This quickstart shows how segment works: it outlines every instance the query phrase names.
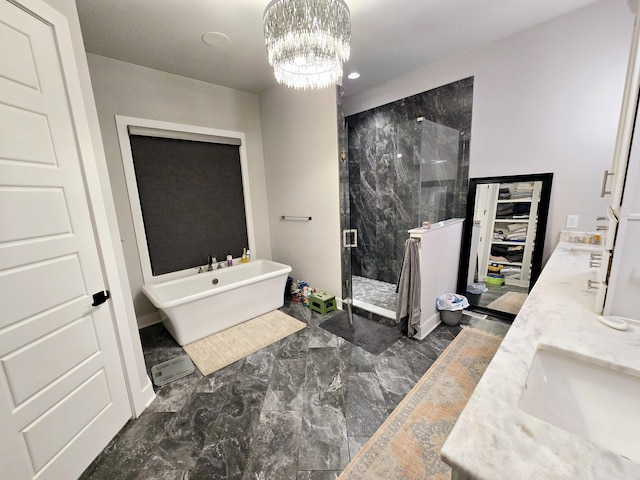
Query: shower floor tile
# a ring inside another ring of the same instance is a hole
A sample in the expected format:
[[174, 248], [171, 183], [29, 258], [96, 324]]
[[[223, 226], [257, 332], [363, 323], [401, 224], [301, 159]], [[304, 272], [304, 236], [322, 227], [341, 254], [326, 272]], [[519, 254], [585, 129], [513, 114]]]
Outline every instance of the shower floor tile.
[[395, 312], [397, 302], [396, 285], [369, 278], [353, 275], [352, 277], [353, 295], [353, 299], [383, 308]]
[[[372, 354], [319, 327], [320, 323], [342, 312], [332, 312], [323, 316], [297, 303], [290, 303], [281, 308], [284, 312], [306, 323], [309, 327], [205, 377], [197, 369], [193, 374], [156, 388], [156, 398], [138, 419], [130, 420], [81, 476], [81, 480], [144, 479], [236, 479], [277, 478], [281, 480], [335, 480], [349, 461], [459, 332], [461, 327], [438, 326], [423, 342], [402, 336], [381, 354]], [[185, 353], [160, 323], [140, 330], [147, 368]], [[472, 327], [504, 335], [510, 323], [496, 319], [482, 319], [465, 316], [463, 322]]]

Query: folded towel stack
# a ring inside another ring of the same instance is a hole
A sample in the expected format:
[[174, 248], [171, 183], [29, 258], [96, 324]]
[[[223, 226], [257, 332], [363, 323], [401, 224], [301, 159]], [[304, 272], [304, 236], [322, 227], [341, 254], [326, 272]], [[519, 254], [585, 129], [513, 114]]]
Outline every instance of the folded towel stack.
[[533, 183], [519, 183], [515, 185], [511, 198], [518, 199], [531, 198], [533, 191]]

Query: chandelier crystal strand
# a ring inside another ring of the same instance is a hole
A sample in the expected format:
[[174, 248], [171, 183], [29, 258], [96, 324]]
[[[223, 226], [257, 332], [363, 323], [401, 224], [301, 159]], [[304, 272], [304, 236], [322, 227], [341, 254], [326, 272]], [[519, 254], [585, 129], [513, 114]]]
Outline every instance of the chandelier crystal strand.
[[351, 29], [349, 10], [344, 0], [274, 0], [266, 6], [263, 19], [264, 31], [269, 63], [274, 69], [274, 73], [277, 81], [290, 87], [300, 89], [324, 88], [338, 82], [343, 75], [342, 64], [349, 58]]

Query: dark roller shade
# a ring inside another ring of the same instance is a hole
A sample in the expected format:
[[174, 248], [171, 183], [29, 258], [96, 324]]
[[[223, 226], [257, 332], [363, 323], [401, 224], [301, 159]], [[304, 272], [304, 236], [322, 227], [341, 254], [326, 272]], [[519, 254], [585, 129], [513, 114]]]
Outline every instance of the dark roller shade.
[[134, 135], [130, 136], [136, 178], [153, 275], [158, 275], [206, 264], [208, 254], [216, 256], [219, 261], [224, 260], [228, 251], [236, 258], [241, 255], [243, 247], [248, 247], [248, 241], [239, 147], [234, 145]]

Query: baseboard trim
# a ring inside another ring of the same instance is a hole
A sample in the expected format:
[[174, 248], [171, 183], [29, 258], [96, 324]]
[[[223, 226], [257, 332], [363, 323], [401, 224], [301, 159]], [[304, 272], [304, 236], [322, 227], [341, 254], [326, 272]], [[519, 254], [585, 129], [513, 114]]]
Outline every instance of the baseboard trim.
[[134, 408], [134, 418], [138, 418], [142, 414], [144, 410], [149, 407], [151, 403], [155, 400], [156, 396], [151, 380], [147, 376], [147, 380], [141, 392], [140, 396], [143, 407], [142, 409]]
[[441, 323], [440, 318], [439, 312], [437, 312], [425, 321], [421, 321], [420, 325], [418, 325], [416, 329], [416, 333], [413, 338], [419, 340], [423, 340], [430, 333]]
[[142, 316], [137, 318], [137, 324], [139, 330], [146, 327], [156, 324], [161, 322], [161, 318], [159, 312], [154, 312], [154, 313]]

